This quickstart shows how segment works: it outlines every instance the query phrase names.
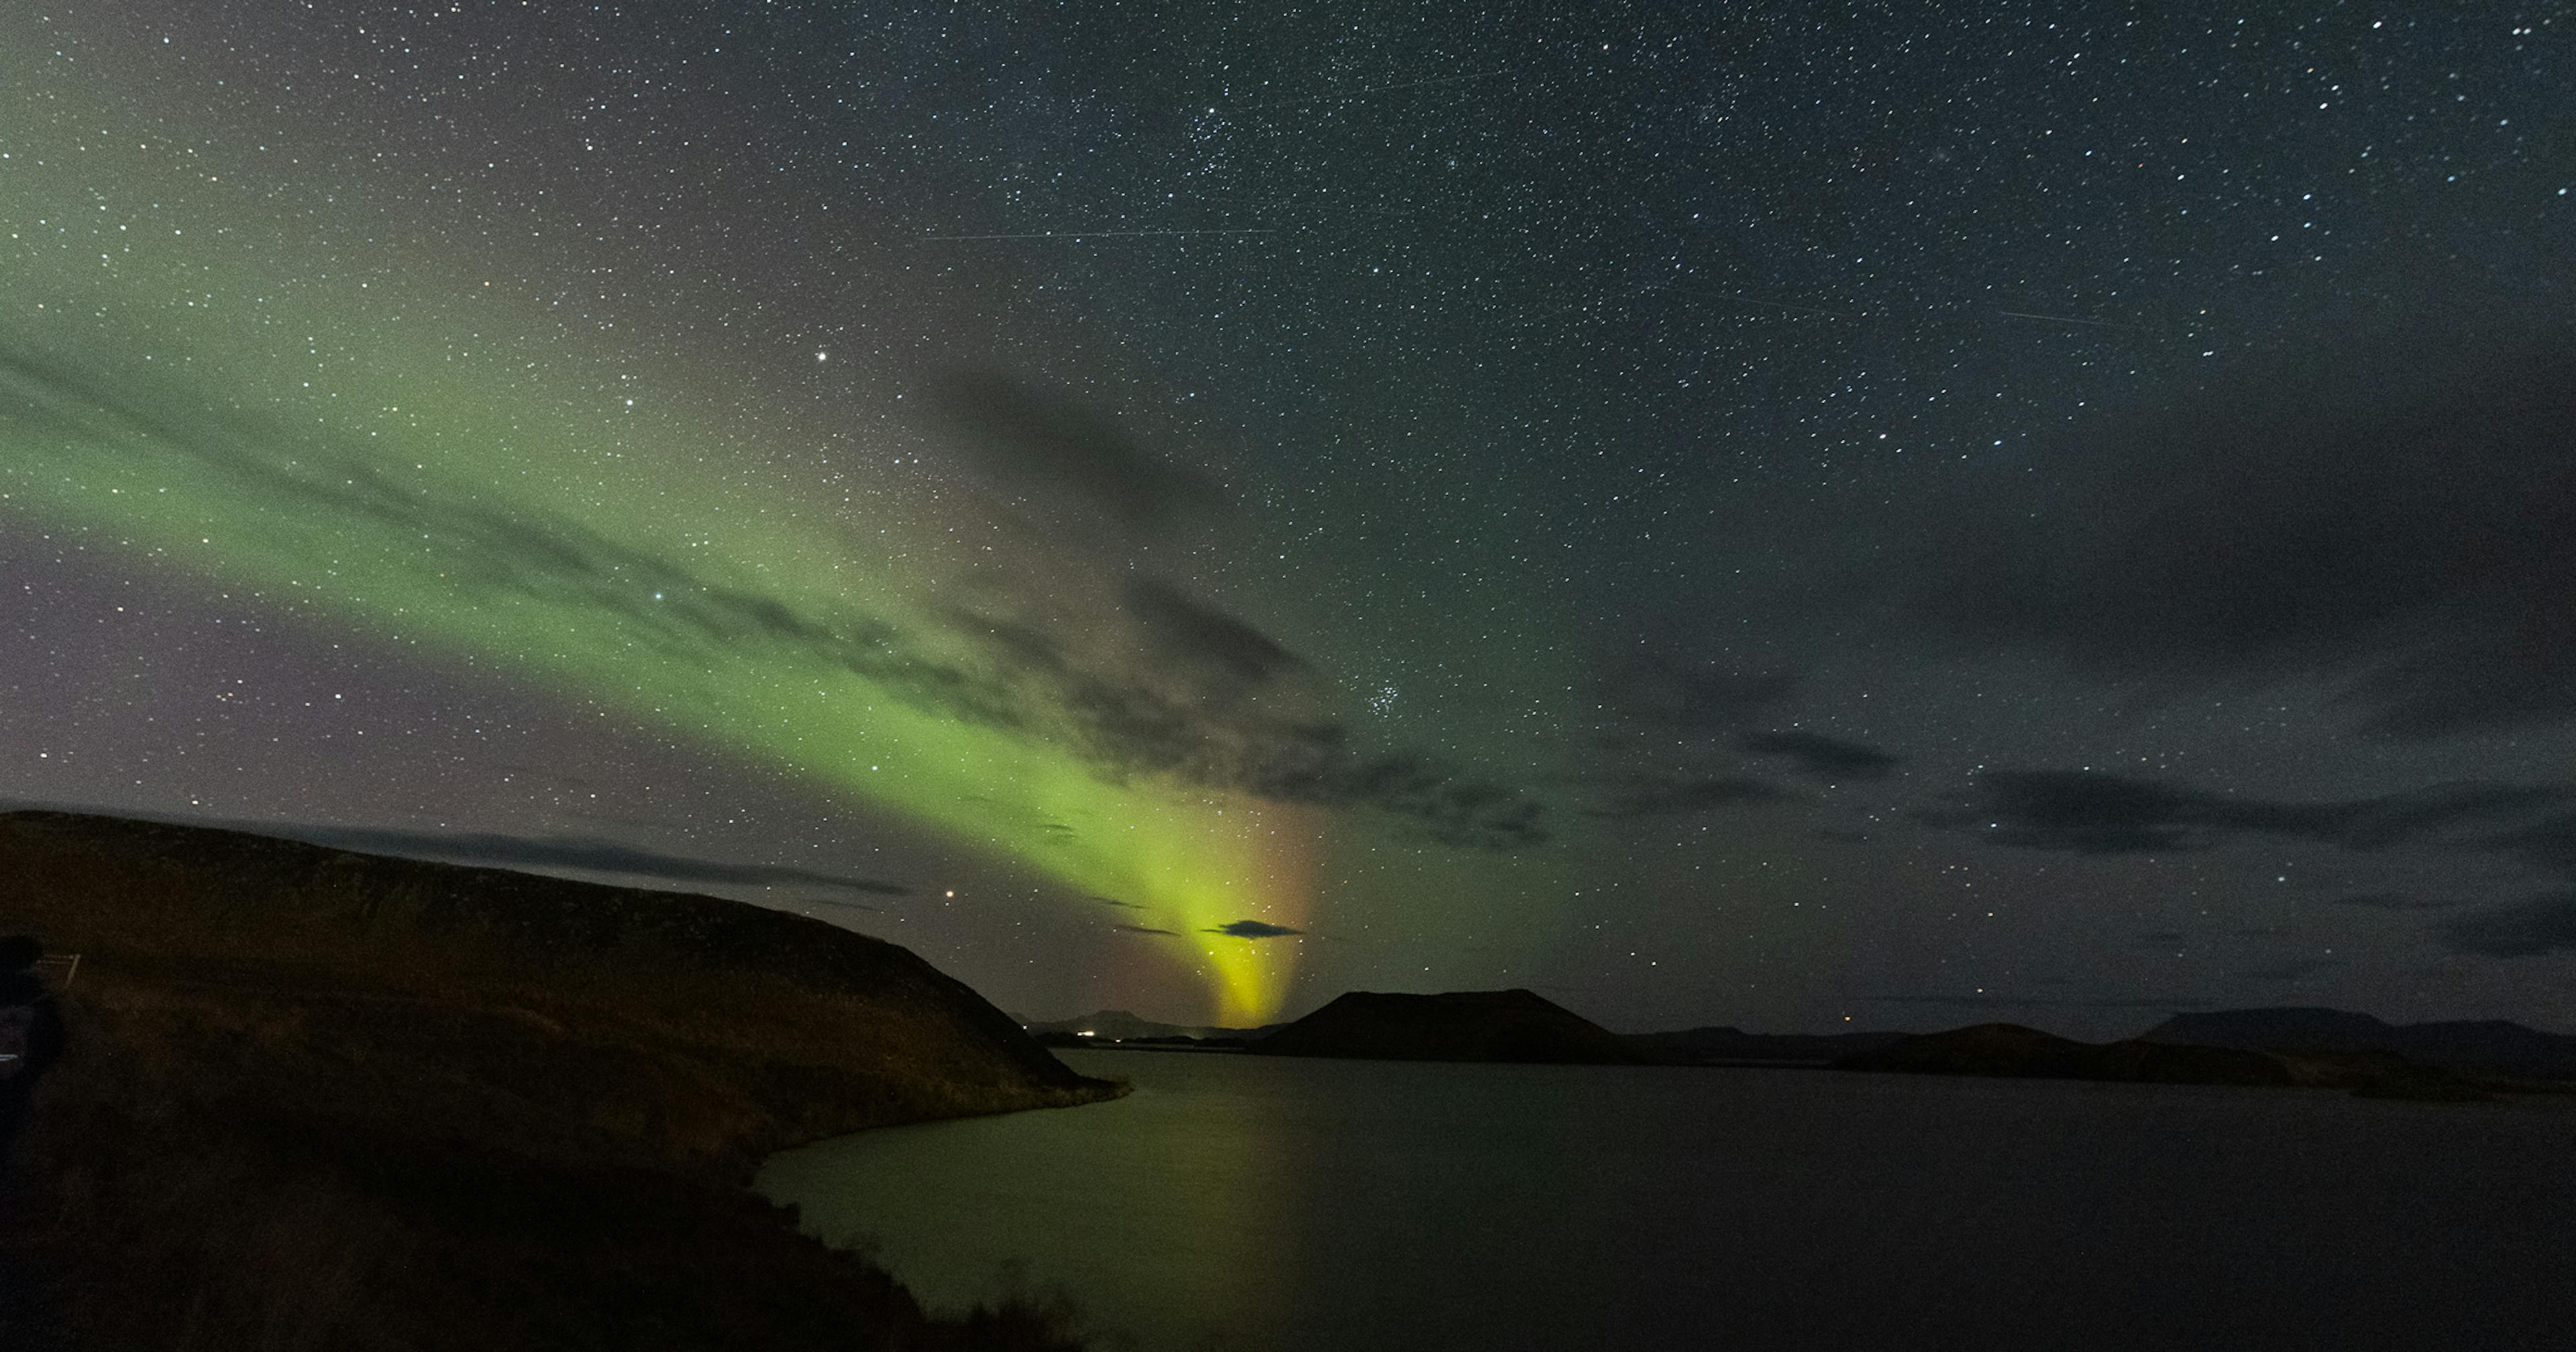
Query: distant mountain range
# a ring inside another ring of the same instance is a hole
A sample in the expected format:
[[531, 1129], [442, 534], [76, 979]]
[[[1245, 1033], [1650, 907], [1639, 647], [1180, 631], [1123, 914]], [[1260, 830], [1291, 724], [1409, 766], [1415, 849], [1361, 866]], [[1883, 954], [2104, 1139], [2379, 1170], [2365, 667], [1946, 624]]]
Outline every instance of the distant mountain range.
[[1086, 1037], [1107, 1041], [1185, 1038], [1204, 1040], [1242, 1040], [1261, 1036], [1285, 1025], [1276, 1024], [1247, 1029], [1165, 1023], [1146, 1019], [1125, 1010], [1105, 1009], [1086, 1015], [1054, 1020], [1033, 1020], [1017, 1015], [1012, 1016], [1033, 1036]]
[[2139, 1040], [2286, 1053], [2383, 1054], [2446, 1070], [2550, 1078], [2576, 1078], [2576, 1037], [2550, 1034], [2508, 1021], [2463, 1021], [2394, 1025], [2370, 1015], [2314, 1007], [2283, 1007], [2179, 1014], [2143, 1034]]
[[1904, 1038], [1838, 1061], [1837, 1068], [1849, 1070], [2023, 1078], [2070, 1079], [2179, 1084], [2290, 1085], [2301, 1082], [2294, 1071], [2279, 1058], [2253, 1050], [2128, 1040], [2105, 1044], [2082, 1043], [2019, 1025], [1993, 1023]]
[[2137, 1038], [2106, 1044], [2083, 1043], [2015, 1025], [1988, 1024], [1922, 1036], [1881, 1030], [1816, 1035], [1751, 1033], [1728, 1025], [1630, 1035], [1613, 1034], [1531, 992], [1515, 990], [1416, 995], [1351, 992], [1293, 1023], [1243, 1029], [1163, 1023], [1115, 1009], [1069, 1019], [1021, 1022], [1031, 1033], [1050, 1041], [1207, 1042], [1270, 1054], [1398, 1059], [1712, 1065], [1786, 1065], [2162, 1082], [2231, 1083], [2346, 1083], [2382, 1079], [2403, 1069], [2487, 1077], [2576, 1080], [2576, 1039], [2501, 1020], [2393, 1025], [2370, 1015], [2320, 1008], [2271, 1008], [2178, 1014]]

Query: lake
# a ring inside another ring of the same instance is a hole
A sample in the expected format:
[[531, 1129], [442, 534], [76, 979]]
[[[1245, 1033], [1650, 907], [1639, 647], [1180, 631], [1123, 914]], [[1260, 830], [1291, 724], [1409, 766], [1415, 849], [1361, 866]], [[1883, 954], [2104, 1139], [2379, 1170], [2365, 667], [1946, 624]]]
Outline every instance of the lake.
[[778, 1155], [759, 1176], [763, 1194], [799, 1206], [810, 1234], [869, 1251], [935, 1309], [960, 1309], [1008, 1289], [1069, 1296], [1100, 1346], [1141, 1349], [1604, 1348], [2570, 1348], [2576, 1332], [2576, 1097], [2470, 1104], [2374, 1102], [2329, 1092], [1965, 1079], [1787, 1070], [1504, 1066], [1278, 1059], [1210, 1054], [1091, 1051], [1064, 1054], [1084, 1074], [1130, 1077], [1136, 1092], [1114, 1103], [870, 1132]]

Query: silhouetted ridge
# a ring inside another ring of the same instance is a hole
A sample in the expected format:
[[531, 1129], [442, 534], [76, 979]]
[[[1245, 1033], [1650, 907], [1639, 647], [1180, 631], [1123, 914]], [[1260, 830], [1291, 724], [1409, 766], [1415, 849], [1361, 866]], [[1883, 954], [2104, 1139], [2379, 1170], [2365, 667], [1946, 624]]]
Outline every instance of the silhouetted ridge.
[[1262, 1054], [1380, 1059], [1613, 1064], [1646, 1064], [1665, 1059], [1527, 990], [1430, 994], [1346, 993], [1325, 1006], [1253, 1043], [1249, 1049]]
[[[973, 990], [901, 947], [813, 919], [722, 898], [610, 886], [504, 870], [364, 854], [238, 831], [56, 812], [13, 812], [0, 815], [0, 913], [41, 930], [57, 948], [90, 949], [96, 961], [170, 954], [191, 961], [342, 968], [370, 984], [504, 977], [559, 988], [606, 968], [637, 980], [617, 996], [661, 1004], [646, 977], [688, 985], [737, 978], [767, 993], [826, 1003], [852, 1001], [906, 1008], [905, 1032], [926, 1033], [932, 1023], [956, 1040], [960, 1072], [988, 1062], [994, 1081], [1024, 1077], [1035, 1086], [1070, 1087], [1082, 1081]], [[751, 988], [689, 1011], [692, 1020], [752, 1013]], [[868, 1026], [843, 1026], [829, 1035], [865, 1045], [878, 1037]]]
[[2178, 1014], [2141, 1036], [2145, 1042], [2179, 1042], [2277, 1052], [2376, 1053], [2450, 1070], [2557, 1078], [2576, 1077], [2576, 1037], [2551, 1034], [2505, 1020], [2463, 1021], [2394, 1025], [2370, 1015], [2317, 1007], [2280, 1007]]
[[39, 1087], [14, 1179], [0, 1179], [0, 1255], [41, 1254], [75, 1347], [472, 1347], [484, 1352], [546, 1352], [567, 1347], [930, 1348], [1062, 1346], [1034, 1315], [935, 1321], [881, 1271], [823, 1247], [746, 1189], [757, 1161], [786, 1146], [882, 1124], [1095, 1101], [1118, 1087], [1074, 1075], [970, 989], [895, 945], [745, 903], [362, 854], [231, 831], [56, 813], [0, 814], [0, 933], [36, 933], [54, 953], [79, 952], [77, 976], [51, 993], [66, 1030], [63, 1052]]
[[2287, 1085], [2297, 1082], [2289, 1068], [2273, 1057], [2251, 1051], [2130, 1041], [2099, 1045], [2079, 1042], [2015, 1024], [1989, 1023], [1933, 1034], [1914, 1036], [1838, 1061], [1840, 1068], [1867, 1071], [2196, 1084]]

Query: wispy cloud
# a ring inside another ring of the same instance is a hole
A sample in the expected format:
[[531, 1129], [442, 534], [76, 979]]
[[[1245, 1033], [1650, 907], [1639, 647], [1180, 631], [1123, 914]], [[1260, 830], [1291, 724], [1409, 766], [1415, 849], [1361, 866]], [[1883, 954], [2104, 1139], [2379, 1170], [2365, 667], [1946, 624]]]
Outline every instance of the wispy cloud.
[[1738, 737], [1738, 745], [1749, 754], [1786, 759], [1806, 774], [1825, 779], [1884, 779], [1903, 758], [1864, 744], [1803, 731], [1745, 733]]
[[2363, 852], [2437, 839], [2459, 842], [2458, 831], [2507, 821], [2570, 796], [2556, 788], [2490, 784], [2447, 785], [2362, 799], [2291, 802], [2224, 794], [2153, 780], [2093, 771], [1984, 771], [1965, 805], [1920, 811], [1917, 819], [2004, 845], [2087, 854], [2169, 853], [2206, 848], [2232, 836], [2259, 836], [2314, 841]]
[[1635, 818], [1692, 814], [1743, 805], [1775, 802], [1793, 796], [1777, 784], [1749, 776], [1716, 776], [1653, 781], [1640, 778], [1630, 780], [1625, 787], [1607, 796], [1592, 809], [1592, 815], [1607, 818]]

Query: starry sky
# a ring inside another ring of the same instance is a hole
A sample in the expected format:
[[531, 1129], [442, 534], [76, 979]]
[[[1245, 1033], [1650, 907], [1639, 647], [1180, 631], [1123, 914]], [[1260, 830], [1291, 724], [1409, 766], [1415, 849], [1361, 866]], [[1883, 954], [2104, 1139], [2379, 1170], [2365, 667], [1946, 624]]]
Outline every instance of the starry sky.
[[348, 846], [740, 896], [903, 942], [1013, 1011], [1252, 1023], [1301, 1013], [1347, 989], [1534, 988], [1613, 1027], [1936, 1028], [1995, 1017], [2114, 1037], [2183, 1009], [2291, 1003], [2576, 1029], [2576, 80], [2560, 5], [945, 5], [134, 2], [0, 12], [0, 800], [250, 826]]

